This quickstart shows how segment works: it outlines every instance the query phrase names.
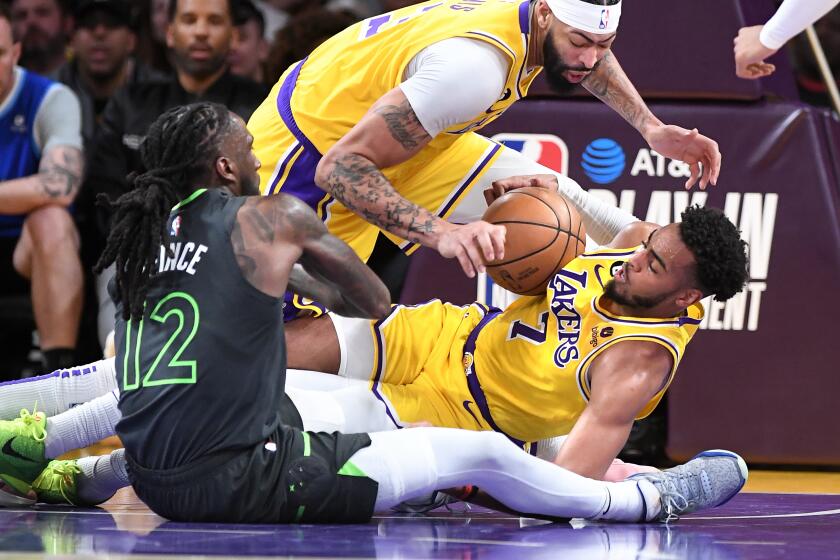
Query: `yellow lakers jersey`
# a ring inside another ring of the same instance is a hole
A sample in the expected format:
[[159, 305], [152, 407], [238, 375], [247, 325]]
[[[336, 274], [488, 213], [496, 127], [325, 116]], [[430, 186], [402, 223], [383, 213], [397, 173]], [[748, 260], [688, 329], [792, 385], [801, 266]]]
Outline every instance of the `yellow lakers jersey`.
[[538, 70], [527, 72], [529, 19], [527, 0], [446, 0], [425, 2], [368, 19], [358, 23], [331, 38], [317, 48], [300, 66], [290, 101], [291, 112], [299, 129], [322, 154], [349, 131], [379, 98], [402, 82], [407, 65], [422, 49], [447, 38], [466, 37], [490, 43], [506, 54], [511, 63], [504, 90], [497, 103], [469, 121], [452, 126], [439, 135], [426, 149], [432, 153], [445, 149], [459, 134], [480, 128], [495, 119], [517, 100], [525, 95]]
[[700, 324], [705, 310], [699, 302], [689, 307], [683, 316], [657, 319], [614, 316], [603, 308], [600, 301], [605, 285], [612, 277], [613, 273], [635, 250], [602, 249], [581, 255], [561, 270], [548, 285], [546, 295], [521, 298], [490, 320], [477, 336], [471, 354], [465, 358], [473, 370], [466, 373], [472, 385], [479, 384], [491, 416], [498, 429], [516, 439], [531, 441], [568, 433], [584, 409], [590, 396], [588, 367], [601, 352], [623, 341], [636, 340], [655, 342], [666, 348], [673, 356], [673, 366], [665, 386], [651, 399], [638, 416], [645, 417], [655, 408], [671, 381], [687, 344]]

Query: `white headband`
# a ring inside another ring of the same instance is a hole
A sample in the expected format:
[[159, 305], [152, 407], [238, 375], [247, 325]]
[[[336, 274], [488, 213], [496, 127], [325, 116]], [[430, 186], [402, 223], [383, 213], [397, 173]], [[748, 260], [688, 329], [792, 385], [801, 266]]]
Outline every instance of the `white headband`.
[[582, 0], [546, 0], [547, 4], [556, 18], [570, 26], [580, 30], [596, 34], [609, 34], [617, 30], [621, 13], [621, 2], [608, 6], [591, 4]]

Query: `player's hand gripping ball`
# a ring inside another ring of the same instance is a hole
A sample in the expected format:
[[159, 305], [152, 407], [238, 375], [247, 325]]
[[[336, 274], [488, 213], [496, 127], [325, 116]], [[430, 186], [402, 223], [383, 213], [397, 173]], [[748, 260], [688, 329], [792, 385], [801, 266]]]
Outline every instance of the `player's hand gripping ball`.
[[523, 295], [536, 295], [544, 292], [548, 282], [560, 269], [585, 250], [585, 230], [577, 211], [557, 192], [540, 187], [525, 187], [512, 190], [495, 200], [484, 213], [483, 219], [488, 222], [505, 226], [507, 230], [504, 259], [485, 263], [487, 271], [495, 283], [508, 290]]

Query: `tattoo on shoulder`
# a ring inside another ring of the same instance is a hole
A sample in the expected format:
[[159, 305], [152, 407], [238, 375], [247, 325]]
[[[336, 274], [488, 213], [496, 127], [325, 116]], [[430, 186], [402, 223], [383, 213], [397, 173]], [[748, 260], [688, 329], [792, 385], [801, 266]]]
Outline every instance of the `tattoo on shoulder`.
[[428, 134], [419, 121], [416, 114], [407, 100], [399, 105], [385, 105], [374, 110], [385, 120], [392, 137], [406, 150], [412, 150], [418, 147], [422, 141], [423, 142], [430, 138]]
[[81, 154], [78, 149], [56, 148], [47, 153], [39, 167], [39, 180], [41, 188], [46, 195], [52, 199], [71, 196], [78, 188], [81, 182], [82, 164]]
[[236, 219], [231, 235], [231, 242], [234, 254], [240, 269], [247, 280], [253, 284], [258, 270], [257, 260], [248, 253], [240, 222]]

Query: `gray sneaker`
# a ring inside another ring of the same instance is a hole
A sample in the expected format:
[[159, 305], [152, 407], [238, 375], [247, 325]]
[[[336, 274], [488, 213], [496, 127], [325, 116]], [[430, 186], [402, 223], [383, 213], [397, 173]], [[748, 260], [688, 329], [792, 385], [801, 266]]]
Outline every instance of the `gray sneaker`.
[[685, 464], [655, 473], [639, 473], [628, 478], [636, 480], [647, 480], [658, 490], [661, 498], [661, 508], [656, 520], [666, 523], [677, 519], [682, 515], [705, 509], [719, 506], [727, 502], [742, 489], [748, 478], [748, 468], [743, 459], [735, 453], [724, 450], [709, 450], [699, 454]]

